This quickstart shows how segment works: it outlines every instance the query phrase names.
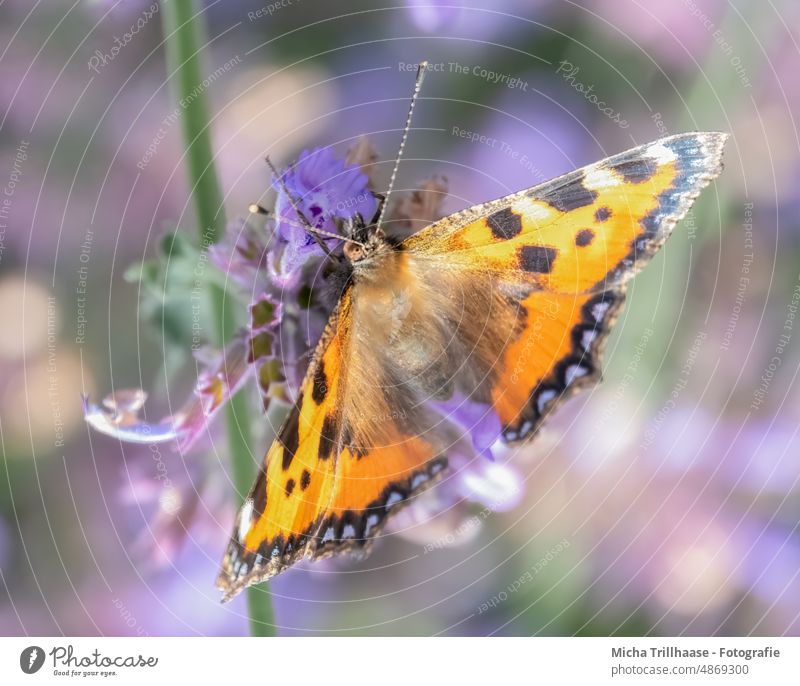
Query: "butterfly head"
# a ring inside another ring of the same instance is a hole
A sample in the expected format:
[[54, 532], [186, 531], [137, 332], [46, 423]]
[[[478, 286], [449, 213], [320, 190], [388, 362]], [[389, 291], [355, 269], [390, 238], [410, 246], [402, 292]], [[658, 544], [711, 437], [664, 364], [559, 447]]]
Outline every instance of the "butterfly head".
[[382, 205], [385, 200], [383, 196], [376, 194], [379, 204], [374, 216], [370, 222], [366, 222], [360, 214], [349, 220], [340, 229], [341, 233], [351, 239], [343, 243], [343, 253], [345, 257], [352, 265], [392, 248], [383, 230], [378, 224]]

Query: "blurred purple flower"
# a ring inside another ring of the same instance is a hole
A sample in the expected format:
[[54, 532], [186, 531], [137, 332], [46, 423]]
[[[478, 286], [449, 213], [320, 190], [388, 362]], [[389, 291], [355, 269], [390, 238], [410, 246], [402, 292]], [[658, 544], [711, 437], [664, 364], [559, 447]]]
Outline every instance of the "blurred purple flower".
[[461, 8], [451, 2], [430, 2], [423, 4], [415, 0], [408, 0], [409, 12], [413, 22], [421, 30], [430, 33], [438, 32], [444, 27], [450, 25], [458, 18]]
[[[763, 619], [756, 634], [796, 632], [800, 618], [800, 575], [795, 564], [800, 554], [796, 508], [791, 500], [800, 488], [795, 459], [798, 436], [794, 426], [752, 419], [743, 423], [696, 406], [679, 404], [653, 422], [638, 424], [635, 411], [626, 423], [609, 425], [601, 408], [612, 402], [612, 395], [601, 387], [588, 407], [573, 403], [548, 424], [548, 430], [559, 433], [544, 461], [534, 471], [538, 495], [558, 485], [570, 494], [566, 528], [581, 540], [596, 573], [590, 590], [600, 608], [616, 604], [618, 614], [649, 613], [655, 633], [705, 635], [752, 630], [759, 618]], [[538, 502], [532, 503], [532, 521], [549, 521], [552, 512]], [[577, 421], [595, 431], [574, 431]]]
[[743, 423], [726, 417], [716, 418], [704, 408], [678, 408], [665, 417], [658, 429], [658, 436], [669, 436], [667, 440], [653, 442], [653, 459], [658, 460], [664, 468], [681, 472], [691, 469], [695, 474], [713, 478], [714, 487], [728, 494], [735, 489], [738, 493], [763, 500], [800, 492], [800, 477], [798, 473], [796, 456], [800, 453], [800, 434], [794, 421], [762, 421], [752, 418]]
[[498, 416], [491, 406], [486, 403], [479, 403], [457, 392], [447, 401], [429, 401], [429, 405], [448, 422], [461, 430], [462, 434], [471, 438], [473, 448], [477, 454], [494, 460], [491, 450], [492, 446], [498, 441], [502, 433], [502, 425]]
[[743, 527], [743, 535], [750, 543], [741, 562], [744, 585], [762, 604], [761, 614], [755, 628], [755, 633], [767, 635], [780, 633], [797, 636], [800, 632], [800, 568], [800, 532], [797, 525], [792, 529], [749, 520]]
[[[535, 186], [602, 156], [591, 150], [591, 135], [581, 123], [585, 107], [569, 89], [553, 86], [534, 74], [520, 75], [528, 85], [528, 92], [523, 94], [513, 89], [496, 101], [477, 123], [471, 125], [472, 130], [484, 136], [487, 143], [477, 141], [457, 146], [455, 154], [458, 165], [447, 171], [452, 184], [459, 189], [459, 197], [464, 198], [470, 203], [482, 202], [529, 187]], [[463, 120], [457, 120], [458, 125], [462, 126]], [[452, 206], [453, 211], [461, 208]]]
[[508, 459], [504, 464], [498, 461], [492, 462], [482, 459], [478, 456], [461, 463], [451, 457], [451, 464], [455, 464], [455, 480], [454, 489], [466, 500], [479, 503], [496, 512], [511, 510], [519, 504], [524, 493], [521, 476]]
[[603, 20], [594, 22], [597, 27], [609, 34], [611, 38], [640, 53], [643, 59], [653, 52], [652, 59], [690, 68], [702, 60], [704, 51], [713, 44], [713, 33], [720, 30], [725, 4], [720, 0], [706, 0], [694, 3], [625, 3], [609, 0], [595, 0], [581, 13], [586, 19], [595, 18], [591, 13], [597, 12]]
[[[484, 40], [521, 32], [527, 28], [527, 23], [524, 19], [535, 16], [537, 21], [542, 21], [559, 8], [557, 3], [552, 3], [547, 0], [498, 0], [487, 7], [471, 6], [459, 2], [444, 0], [407, 0], [408, 13], [411, 20], [418, 29], [427, 33], [436, 33], [445, 32], [449, 36], [455, 35], [476, 37]], [[486, 47], [479, 42], [471, 46], [471, 54], [476, 55]]]
[[209, 478], [212, 472], [211, 465], [199, 456], [194, 455], [187, 459], [172, 451], [160, 451], [156, 445], [150, 444], [151, 459], [134, 459], [127, 469], [127, 482], [119, 491], [119, 500], [122, 504], [140, 512], [148, 523], [137, 534], [131, 547], [132, 554], [141, 560], [145, 568], [154, 570], [171, 566], [182, 549], [191, 526], [193, 540], [200, 542], [213, 542], [226, 522], [232, 524], [232, 504], [217, 480]]

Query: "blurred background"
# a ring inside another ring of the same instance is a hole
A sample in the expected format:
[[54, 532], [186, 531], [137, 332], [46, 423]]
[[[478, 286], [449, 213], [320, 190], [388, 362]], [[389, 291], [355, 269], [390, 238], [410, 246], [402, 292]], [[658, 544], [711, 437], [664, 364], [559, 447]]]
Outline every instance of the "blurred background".
[[[800, 140], [794, 115], [800, 102], [800, 4], [793, 1], [533, 0], [463, 3], [218, 0], [203, 4], [208, 30], [201, 88], [211, 103], [213, 148], [229, 218], [246, 215], [248, 204], [263, 197], [270, 182], [264, 154], [285, 165], [304, 149], [331, 144], [341, 153], [366, 134], [380, 154], [386, 176], [399, 139], [417, 61], [432, 62], [397, 183], [404, 190], [435, 173], [449, 178], [448, 212], [529, 186], [637, 144], [693, 129], [729, 131], [724, 171], [630, 291], [630, 299], [607, 349], [604, 383], [565, 405], [531, 446], [502, 454], [519, 483], [512, 502], [418, 527], [413, 535], [385, 537], [366, 561], [337, 560], [291, 570], [270, 584], [280, 634], [543, 635], [800, 634], [800, 323], [795, 318], [800, 295]], [[163, 322], [170, 303], [155, 303], [125, 269], [158, 254], [169, 231], [197, 243], [179, 120], [182, 113], [168, 81], [158, 0], [5, 1], [0, 6], [0, 431], [0, 634], [235, 635], [249, 632], [244, 598], [221, 606], [214, 581], [237, 507], [223, 440], [203, 440], [183, 459], [163, 447], [131, 446], [88, 431], [82, 419], [80, 393], [100, 397], [112, 388], [147, 388], [153, 420], [181, 403], [195, 378], [188, 346]], [[254, 461], [261, 458], [266, 433], [259, 428], [253, 438]], [[181, 518], [168, 517], [179, 498]]]

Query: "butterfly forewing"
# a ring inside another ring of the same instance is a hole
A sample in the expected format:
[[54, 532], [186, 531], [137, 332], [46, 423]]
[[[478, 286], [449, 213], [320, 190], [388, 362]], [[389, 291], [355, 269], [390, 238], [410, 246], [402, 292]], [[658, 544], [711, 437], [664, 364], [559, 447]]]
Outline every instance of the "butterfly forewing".
[[447, 461], [433, 442], [432, 428], [416, 402], [413, 382], [408, 389], [398, 378], [397, 366], [391, 364], [391, 340], [408, 340], [408, 330], [383, 327], [385, 298], [356, 284], [345, 293], [328, 325], [293, 406], [268, 452], [254, 485], [238, 515], [233, 536], [229, 544], [217, 582], [227, 600], [251, 584], [270, 578], [305, 557], [316, 559], [344, 551], [365, 552], [383, 527], [387, 516], [407, 504], [442, 474]]
[[623, 304], [625, 283], [652, 258], [702, 189], [721, 171], [721, 156], [726, 133], [688, 133], [635, 148], [520, 193], [464, 210], [431, 226], [405, 241], [408, 250], [428, 255], [448, 255], [452, 263], [462, 265], [465, 273], [512, 292], [515, 284], [520, 295], [508, 305], [524, 312], [524, 324], [504, 349], [496, 351], [492, 398], [509, 441], [532, 436], [546, 413], [577, 390], [600, 379], [600, 358], [607, 335]]

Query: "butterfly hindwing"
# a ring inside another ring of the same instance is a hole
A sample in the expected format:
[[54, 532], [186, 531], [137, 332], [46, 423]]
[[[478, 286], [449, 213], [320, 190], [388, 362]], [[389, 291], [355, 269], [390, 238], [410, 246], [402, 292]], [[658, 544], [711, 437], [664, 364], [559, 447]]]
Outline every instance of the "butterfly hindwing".
[[[387, 386], [371, 382], [362, 372], [358, 361], [368, 353], [353, 332], [353, 288], [344, 294], [324, 333], [295, 402], [277, 436], [269, 448], [254, 485], [239, 513], [217, 582], [227, 601], [247, 586], [274, 576], [305, 557], [317, 559], [341, 552], [365, 552], [382, 528], [389, 513], [399, 509], [443, 474], [447, 463], [417, 431], [400, 425], [397, 419], [413, 414], [400, 397], [392, 398]], [[395, 406], [395, 411], [375, 413], [375, 407]]]
[[522, 312], [522, 325], [497, 355], [493, 375], [492, 402], [502, 421], [506, 440], [522, 439], [533, 434], [546, 413], [577, 390], [599, 380], [601, 354], [606, 337], [623, 304], [625, 284], [655, 254], [705, 185], [720, 173], [722, 148], [728, 135], [719, 133], [688, 133], [667, 138], [628, 151], [511, 196], [472, 207], [444, 219], [406, 240], [406, 249], [428, 255], [447, 254], [450, 261], [489, 284], [517, 286], [520, 294], [511, 306]]
[[504, 428], [503, 435], [507, 441], [517, 441], [534, 434], [547, 412], [579, 390], [598, 381], [601, 373], [600, 358], [608, 334], [624, 302], [624, 286], [614, 290], [595, 294], [567, 295], [536, 291], [523, 301], [526, 313], [526, 328], [503, 352], [498, 362], [492, 393], [494, 407]]
[[338, 399], [342, 353], [349, 336], [348, 319], [349, 299], [345, 298], [334, 313], [318, 346], [314, 363], [309, 370], [295, 402], [265, 457], [255, 483], [238, 514], [233, 536], [226, 552], [217, 585], [230, 597], [255, 580], [268, 578], [291, 565], [313, 549], [313, 536], [332, 497], [335, 477], [335, 461], [331, 458], [339, 428]]

